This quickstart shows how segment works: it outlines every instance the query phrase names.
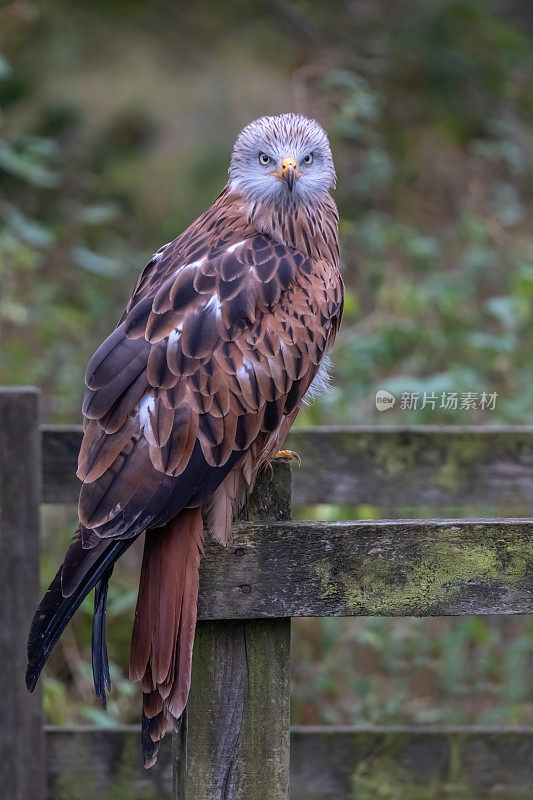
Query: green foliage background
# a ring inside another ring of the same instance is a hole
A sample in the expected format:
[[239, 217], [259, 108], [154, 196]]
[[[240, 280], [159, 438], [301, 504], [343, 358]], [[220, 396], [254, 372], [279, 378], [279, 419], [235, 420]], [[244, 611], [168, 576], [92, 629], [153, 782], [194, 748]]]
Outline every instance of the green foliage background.
[[[317, 117], [330, 132], [337, 168], [344, 271], [347, 288], [346, 315], [334, 357], [335, 389], [304, 413], [299, 423], [530, 423], [533, 404], [533, 236], [532, 232], [533, 76], [532, 18], [527, 3], [483, 0], [375, 0], [368, 2], [294, 0], [179, 3], [143, 0], [49, 0], [45, 2], [9, 2], [0, 9], [0, 381], [7, 384], [36, 384], [43, 388], [45, 421], [78, 421], [84, 367], [95, 348], [114, 325], [142, 266], [160, 245], [174, 237], [212, 201], [224, 183], [231, 145], [241, 126], [258, 115], [295, 109]], [[479, 620], [409, 622], [375, 620], [367, 623], [331, 620], [298, 626], [295, 641], [294, 713], [296, 721], [362, 722], [434, 721], [525, 722], [533, 720], [532, 686], [525, 678], [533, 644], [532, 627], [522, 620], [493, 624]], [[57, 652], [47, 681], [46, 708], [51, 721], [136, 719], [135, 689], [124, 679], [136, 560], [134, 553], [112, 585], [110, 612], [115, 693], [107, 716], [93, 705], [87, 663], [89, 602]], [[496, 411], [430, 409], [375, 411], [374, 394], [379, 387], [395, 392], [498, 392]], [[71, 512], [48, 509], [42, 577], [50, 578], [74, 523]]]

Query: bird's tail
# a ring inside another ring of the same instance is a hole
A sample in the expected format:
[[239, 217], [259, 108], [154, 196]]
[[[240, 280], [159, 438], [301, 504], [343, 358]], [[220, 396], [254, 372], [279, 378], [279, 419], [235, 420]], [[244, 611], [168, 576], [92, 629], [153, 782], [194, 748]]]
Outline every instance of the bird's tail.
[[183, 510], [164, 527], [148, 531], [146, 535], [137, 604], [132, 636], [130, 663], [130, 679], [141, 682], [143, 690], [142, 744], [145, 767], [151, 767], [157, 759], [159, 744], [169, 725], [177, 730], [188, 698], [191, 676], [192, 655], [196, 623], [200, 560], [203, 552], [203, 523], [200, 508]]
[[[90, 549], [83, 548], [79, 532], [71, 544], [64, 561], [41, 601], [31, 624], [28, 641], [28, 664], [26, 674], [26, 684], [29, 691], [33, 691], [42, 670], [55, 644], [69, 621], [86, 596], [101, 581], [105, 588], [114, 563], [131, 544], [135, 538], [120, 540], [103, 540]], [[102, 592], [99, 596], [99, 604], [102, 605]], [[105, 614], [105, 595], [103, 606]]]

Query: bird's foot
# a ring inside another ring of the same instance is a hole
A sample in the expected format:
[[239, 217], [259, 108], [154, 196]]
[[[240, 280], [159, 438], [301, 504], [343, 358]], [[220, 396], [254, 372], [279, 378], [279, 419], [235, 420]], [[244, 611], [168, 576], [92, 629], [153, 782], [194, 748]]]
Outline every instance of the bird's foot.
[[293, 451], [289, 450], [280, 450], [274, 456], [273, 460], [280, 460], [289, 461], [296, 460], [301, 467], [301, 458], [299, 454]]

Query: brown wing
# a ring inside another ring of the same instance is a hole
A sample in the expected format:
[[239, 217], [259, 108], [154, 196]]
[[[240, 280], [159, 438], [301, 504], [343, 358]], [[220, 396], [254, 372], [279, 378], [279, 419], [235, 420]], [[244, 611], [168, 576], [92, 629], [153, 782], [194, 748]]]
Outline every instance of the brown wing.
[[342, 284], [338, 271], [325, 261], [312, 260], [296, 250], [257, 233], [241, 240], [242, 232], [230, 231], [209, 249], [196, 240], [184, 249], [171, 244], [158, 253], [145, 272], [120, 324], [91, 358], [86, 377], [88, 389], [83, 406], [86, 428], [79, 461], [79, 477], [83, 480], [79, 509], [81, 524], [98, 536], [131, 536], [148, 526], [162, 525], [183, 506], [200, 504], [208, 498], [260, 433], [271, 432], [297, 407], [316, 374], [320, 360], [336, 333], [342, 309]]

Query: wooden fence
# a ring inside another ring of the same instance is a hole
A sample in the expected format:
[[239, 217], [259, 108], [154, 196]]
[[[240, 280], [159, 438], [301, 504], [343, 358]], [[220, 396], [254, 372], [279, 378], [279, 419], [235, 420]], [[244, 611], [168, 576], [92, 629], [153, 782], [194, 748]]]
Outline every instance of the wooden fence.
[[[74, 474], [81, 433], [79, 428], [38, 427], [38, 392], [25, 389], [0, 391], [0, 503], [2, 510], [0, 605], [2, 653], [0, 692], [5, 709], [0, 722], [0, 747], [11, 756], [2, 760], [1, 800], [115, 798], [129, 800], [172, 796], [173, 800], [286, 800], [289, 796], [289, 738], [292, 745], [290, 796], [295, 800], [337, 800], [360, 797], [353, 776], [382, 762], [396, 786], [401, 769], [413, 783], [404, 798], [439, 797], [431, 787], [447, 784], [454, 798], [518, 800], [533, 794], [532, 737], [528, 731], [293, 729], [289, 729], [290, 657], [290, 617], [299, 616], [482, 614], [530, 613], [533, 609], [533, 521], [528, 519], [533, 505], [533, 428], [317, 429], [292, 433], [289, 445], [303, 457], [302, 469], [294, 471], [294, 505], [339, 504], [352, 508], [370, 507], [388, 520], [365, 522], [291, 522], [290, 468], [277, 463], [272, 475], [264, 474], [228, 549], [209, 544], [202, 567], [199, 618], [190, 702], [181, 734], [173, 737], [173, 755], [166, 741], [157, 772], [142, 774], [129, 731], [46, 730], [48, 787], [43, 796], [39, 696], [28, 698], [23, 689], [24, 639], [37, 594], [38, 503], [75, 503], [78, 487]], [[454, 514], [465, 517], [478, 508], [491, 508], [492, 519], [391, 519], [402, 514]], [[517, 519], [500, 519], [511, 512]]]

